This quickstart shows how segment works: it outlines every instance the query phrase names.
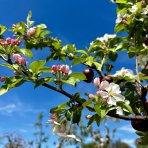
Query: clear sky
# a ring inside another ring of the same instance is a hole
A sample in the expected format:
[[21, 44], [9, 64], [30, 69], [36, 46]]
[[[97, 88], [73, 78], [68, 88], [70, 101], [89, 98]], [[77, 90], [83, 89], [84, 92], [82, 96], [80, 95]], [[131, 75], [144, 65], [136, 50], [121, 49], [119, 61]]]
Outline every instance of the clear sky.
[[[54, 37], [57, 37], [62, 40], [64, 44], [69, 43], [76, 44], [77, 49], [83, 49], [89, 46], [90, 42], [96, 38], [102, 36], [106, 33], [113, 34], [114, 32], [114, 27], [116, 16], [115, 10], [116, 6], [107, 0], [42, 0], [0, 0], [1, 9], [0, 18], [0, 24], [5, 25], [9, 28], [11, 25], [20, 21], [25, 21], [26, 19], [27, 13], [31, 10], [33, 14], [33, 20], [35, 21], [36, 25], [42, 23], [46, 24], [49, 29]], [[49, 117], [49, 109], [59, 104], [67, 101], [67, 98], [54, 92], [42, 87], [35, 90], [34, 89], [32, 84], [27, 83], [22, 86], [18, 88], [13, 89], [6, 94], [0, 97], [0, 133], [6, 132], [6, 131], [10, 132], [15, 131], [20, 133], [26, 137], [31, 137], [34, 130], [33, 125], [37, 118], [39, 112], [44, 112], [44, 121], [46, 122]], [[135, 136], [129, 122], [122, 122], [116, 126], [118, 127], [117, 138], [130, 143]], [[129, 61], [125, 63], [125, 54], [122, 54], [115, 70], [118, 69], [118, 71], [121, 67], [132, 68], [133, 65]], [[35, 53], [36, 59], [43, 59], [46, 55], [46, 51], [39, 51]], [[93, 88], [88, 85], [87, 89], [83, 82], [79, 87], [80, 92], [85, 89], [89, 92], [93, 92]], [[5, 69], [0, 68], [1, 75], [7, 75], [8, 71]], [[55, 138], [56, 137], [50, 136], [50, 145]], [[116, 124], [112, 123], [111, 128], [113, 128]], [[73, 88], [69, 88], [69, 91], [73, 92]], [[48, 130], [52, 136], [49, 129]]]

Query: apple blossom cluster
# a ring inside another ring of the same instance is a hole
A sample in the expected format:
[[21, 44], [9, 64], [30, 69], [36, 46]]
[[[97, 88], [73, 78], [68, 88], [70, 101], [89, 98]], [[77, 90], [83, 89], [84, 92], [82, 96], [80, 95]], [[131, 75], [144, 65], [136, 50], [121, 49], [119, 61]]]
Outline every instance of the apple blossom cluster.
[[[130, 2], [127, 4], [130, 4], [128, 5], [132, 7], [130, 9], [129, 7], [129, 12], [131, 12], [131, 14], [128, 14], [127, 11], [122, 11], [117, 15], [116, 24], [122, 23], [126, 24], [126, 23], [129, 17], [130, 19], [135, 15], [132, 15], [137, 13], [137, 12], [141, 14], [143, 18], [148, 18], [148, 4], [147, 6], [142, 8], [143, 9], [137, 7], [139, 6]], [[142, 6], [144, 6], [146, 2], [145, 1], [145, 0], [140, 1], [142, 2]]]
[[[110, 83], [107, 81], [106, 80], [101, 82], [99, 77], [98, 77], [94, 79], [94, 84], [98, 89], [96, 93], [96, 95], [90, 94], [89, 93], [89, 98], [94, 100], [97, 96], [97, 99], [103, 99], [103, 103], [106, 104], [107, 104], [111, 107], [112, 106], [116, 106], [118, 101], [122, 101], [126, 103], [127, 104], [129, 104], [129, 101], [127, 100], [125, 100], [125, 98], [121, 93], [120, 87], [119, 85], [112, 82]], [[117, 106], [116, 109], [117, 114], [123, 114], [123, 112], [122, 108]]]
[[129, 69], [125, 69], [123, 66], [122, 69], [118, 71], [116, 71], [116, 73], [112, 76], [115, 77], [119, 76], [124, 77], [129, 77], [131, 79], [135, 79], [136, 77], [133, 72], [133, 71]]
[[52, 119], [50, 120], [49, 121], [48, 119], [47, 124], [53, 124], [52, 131], [53, 133], [61, 137], [62, 138], [67, 139], [72, 138], [79, 142], [82, 141], [77, 137], [76, 136], [76, 135], [70, 133], [73, 133], [74, 129], [72, 127], [68, 122], [65, 117], [59, 117], [59, 116], [55, 114], [51, 114], [50, 118]]
[[10, 45], [15, 46], [16, 44], [16, 46], [20, 45], [20, 42], [22, 42], [18, 39], [13, 39], [9, 37], [7, 38], [5, 39], [7, 40], [1, 39], [0, 40], [0, 44], [4, 46], [6, 46]]
[[13, 54], [14, 61], [20, 64], [21, 65], [26, 65], [26, 60], [23, 56], [22, 58], [21, 55], [17, 54]]
[[102, 42], [108, 42], [108, 40], [116, 37], [116, 35], [114, 34], [106, 34], [102, 37], [100, 37], [95, 40], [100, 40]]
[[68, 75], [71, 71], [68, 65], [53, 65], [52, 68], [52, 73], [55, 74], [59, 71], [62, 72], [63, 75]]

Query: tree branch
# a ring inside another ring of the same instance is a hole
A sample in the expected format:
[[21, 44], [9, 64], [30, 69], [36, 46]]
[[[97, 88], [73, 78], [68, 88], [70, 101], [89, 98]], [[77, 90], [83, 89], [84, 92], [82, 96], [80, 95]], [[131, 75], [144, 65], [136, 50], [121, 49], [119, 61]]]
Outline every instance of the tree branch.
[[[45, 87], [51, 89], [64, 95], [73, 100], [82, 105], [85, 101], [83, 100], [77, 99], [79, 98], [74, 98], [74, 96], [61, 89], [59, 89], [46, 83], [42, 85]], [[121, 115], [112, 113], [113, 112], [108, 112], [107, 115], [111, 117], [125, 120], [130, 120], [128, 121], [135, 120], [148, 120], [148, 117], [146, 116], [140, 116], [136, 117], [130, 116]], [[93, 107], [88, 105], [86, 107], [90, 110], [95, 111]]]

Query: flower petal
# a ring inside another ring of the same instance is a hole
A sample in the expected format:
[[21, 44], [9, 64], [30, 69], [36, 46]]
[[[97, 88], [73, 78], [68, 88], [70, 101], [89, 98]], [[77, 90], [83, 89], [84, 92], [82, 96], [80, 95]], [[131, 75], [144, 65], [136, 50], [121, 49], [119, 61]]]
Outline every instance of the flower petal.
[[108, 102], [106, 102], [110, 105], [116, 105], [116, 101], [117, 102], [115, 98], [113, 97], [109, 97], [108, 100]]

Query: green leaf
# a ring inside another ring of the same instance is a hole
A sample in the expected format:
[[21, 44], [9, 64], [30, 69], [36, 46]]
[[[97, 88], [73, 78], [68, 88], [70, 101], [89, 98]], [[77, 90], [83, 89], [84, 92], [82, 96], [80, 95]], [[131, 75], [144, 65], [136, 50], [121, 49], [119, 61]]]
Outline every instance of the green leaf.
[[59, 105], [56, 107], [51, 109], [50, 112], [50, 113], [61, 112], [63, 111], [63, 109], [67, 108], [69, 104], [68, 103], [67, 101], [66, 103]]
[[78, 80], [78, 81], [81, 80], [85, 80], [86, 78], [86, 77], [83, 73], [77, 72], [75, 73], [73, 73], [68, 76], [71, 77], [72, 77]]
[[0, 95], [3, 95], [4, 94], [9, 90], [8, 85], [2, 85], [0, 88]]
[[105, 108], [101, 108], [99, 105], [95, 104], [94, 107], [95, 110], [100, 118], [101, 118], [100, 121], [102, 121], [105, 117], [109, 110], [108, 110]]
[[71, 121], [71, 118], [72, 114], [68, 109], [65, 114], [66, 117], [68, 121]]
[[116, 52], [114, 52], [110, 51], [108, 56], [111, 61], [116, 61], [117, 57], [118, 56]]
[[14, 70], [14, 67], [13, 66], [9, 64], [3, 63], [4, 64], [0, 64], [2, 66], [4, 66], [13, 70]]
[[75, 56], [72, 62], [72, 66], [74, 66], [80, 63], [81, 63], [85, 62], [86, 58], [82, 58], [82, 57]]
[[124, 31], [125, 29], [125, 25], [123, 24], [119, 24], [115, 26], [115, 31], [116, 33], [120, 31]]
[[126, 0], [116, 0], [116, 3], [127, 4], [128, 1]]
[[127, 104], [126, 103], [122, 101], [118, 101], [117, 104], [118, 106], [122, 107], [122, 108], [127, 110], [128, 111], [133, 114], [132, 108]]
[[101, 64], [97, 62], [92, 63], [95, 65], [97, 70], [101, 71]]
[[8, 78], [7, 78], [5, 82], [8, 86], [9, 88], [9, 89], [20, 86], [21, 85], [26, 81], [22, 80], [24, 79], [18, 76], [13, 76]]
[[30, 66], [31, 70], [35, 73], [38, 73], [41, 68], [45, 65], [46, 61], [42, 60], [38, 60], [40, 61], [35, 61], [30, 64]]
[[49, 67], [44, 67], [40, 68], [40, 71], [43, 72], [51, 73], [52, 71], [53, 70]]
[[91, 56], [89, 56], [86, 60], [86, 64], [89, 66], [93, 66], [91, 65], [95, 62], [95, 58]]
[[92, 116], [92, 118], [91, 116], [87, 125], [87, 127], [91, 125], [95, 120], [95, 115]]
[[7, 28], [4, 26], [0, 25], [0, 35], [1, 35], [5, 32]]
[[90, 99], [86, 101], [82, 104], [83, 108], [87, 107], [86, 106], [91, 104], [92, 103], [92, 99], [91, 101]]
[[72, 123], [79, 123], [80, 122], [82, 110], [81, 109], [77, 109], [73, 112], [72, 119]]
[[61, 82], [75, 86], [76, 82], [79, 82], [81, 80], [85, 80], [86, 78], [86, 77], [83, 73], [75, 72], [77, 73], [73, 73], [68, 76], [67, 80], [61, 80]]
[[28, 57], [31, 58], [33, 57], [33, 53], [28, 49], [20, 49], [20, 53], [24, 54], [23, 55]]
[[101, 110], [100, 105], [99, 107], [96, 103], [94, 106], [94, 108], [96, 112], [99, 116], [100, 118], [101, 116]]

